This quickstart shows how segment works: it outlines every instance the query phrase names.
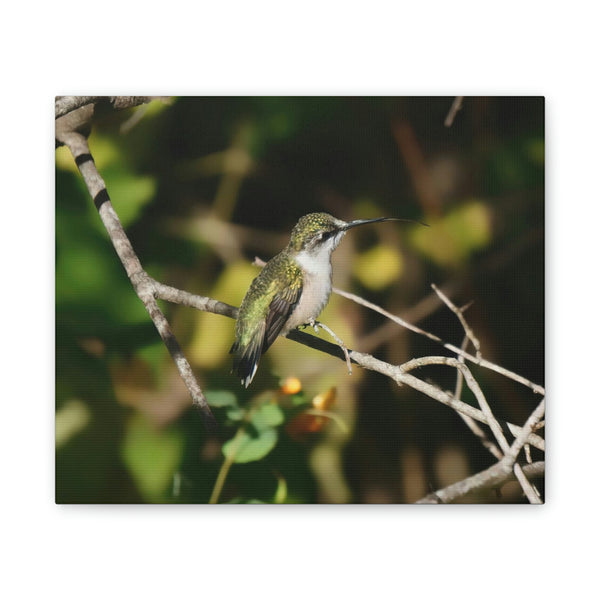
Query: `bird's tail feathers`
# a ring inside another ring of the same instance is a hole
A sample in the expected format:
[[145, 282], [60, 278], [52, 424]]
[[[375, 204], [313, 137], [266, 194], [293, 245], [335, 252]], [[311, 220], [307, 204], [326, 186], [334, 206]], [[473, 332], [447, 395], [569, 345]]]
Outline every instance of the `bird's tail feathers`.
[[243, 385], [247, 388], [253, 380], [255, 374], [263, 351], [264, 337], [264, 326], [262, 336], [259, 332], [251, 337], [249, 343], [245, 345], [241, 345], [238, 339], [235, 341], [230, 350], [230, 354], [234, 354], [232, 372], [240, 378]]

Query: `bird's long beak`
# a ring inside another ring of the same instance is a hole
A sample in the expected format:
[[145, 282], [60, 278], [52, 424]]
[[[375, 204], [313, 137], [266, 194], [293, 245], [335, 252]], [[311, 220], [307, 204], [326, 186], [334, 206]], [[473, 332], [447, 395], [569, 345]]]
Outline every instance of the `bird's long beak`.
[[361, 225], [378, 222], [387, 221], [399, 221], [410, 222], [427, 226], [429, 226], [425, 223], [408, 219], [397, 218], [393, 217], [383, 217], [379, 218], [362, 220], [356, 220], [348, 222], [341, 230], [346, 231], [351, 228]]

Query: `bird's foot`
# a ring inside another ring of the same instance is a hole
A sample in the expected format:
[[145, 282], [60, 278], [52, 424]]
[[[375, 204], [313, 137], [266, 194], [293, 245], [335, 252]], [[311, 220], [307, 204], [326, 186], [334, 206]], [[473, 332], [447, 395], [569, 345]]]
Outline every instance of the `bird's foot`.
[[319, 329], [319, 325], [320, 326], [325, 329], [325, 326], [324, 326], [319, 322], [314, 319], [311, 318], [308, 324], [310, 326], [314, 329], [315, 333], [318, 333]]
[[344, 343], [329, 327], [322, 323], [313, 319], [311, 319], [308, 324], [314, 329], [315, 333], [318, 333], [319, 328], [324, 329], [335, 340], [342, 350], [345, 357], [348, 370], [348, 374], [351, 375], [352, 373], [351, 361], [347, 347]]

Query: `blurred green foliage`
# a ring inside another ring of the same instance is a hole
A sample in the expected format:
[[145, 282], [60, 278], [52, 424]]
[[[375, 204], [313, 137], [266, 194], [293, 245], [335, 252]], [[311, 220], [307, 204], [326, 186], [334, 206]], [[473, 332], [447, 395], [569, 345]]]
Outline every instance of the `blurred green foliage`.
[[[259, 269], [251, 264], [255, 255], [268, 260], [286, 244], [291, 228], [302, 214], [322, 209], [344, 219], [387, 215], [428, 221], [429, 228], [408, 224], [383, 224], [351, 232], [334, 255], [334, 285], [359, 294], [398, 315], [410, 310], [416, 324], [459, 346], [464, 332], [453, 315], [441, 307], [419, 301], [431, 294], [430, 283], [450, 284], [455, 305], [476, 301], [465, 315], [481, 340], [484, 356], [539, 383], [544, 381], [544, 106], [542, 98], [467, 98], [450, 129], [443, 125], [452, 98], [381, 98], [211, 97], [175, 99], [105, 116], [95, 122], [89, 145], [117, 212], [145, 269], [162, 282], [237, 305]], [[161, 303], [221, 425], [216, 437], [207, 435], [170, 358], [124, 272], [67, 149], [58, 148], [56, 156], [56, 500], [61, 503], [150, 502], [407, 502], [492, 464], [492, 458], [453, 412], [375, 374], [356, 369], [349, 378], [343, 362], [287, 340], [278, 340], [263, 359], [253, 385], [246, 391], [229, 372], [233, 320]], [[334, 296], [321, 318], [350, 346], [396, 364], [416, 356], [446, 353], [438, 345], [386, 325], [382, 317]], [[497, 416], [519, 424], [537, 403], [527, 390], [494, 374], [472, 368]], [[455, 375], [449, 368], [419, 372], [445, 389], [454, 389]], [[518, 499], [507, 485], [506, 501]], [[498, 501], [486, 495], [473, 501]], [[466, 390], [462, 400], [475, 402]]]

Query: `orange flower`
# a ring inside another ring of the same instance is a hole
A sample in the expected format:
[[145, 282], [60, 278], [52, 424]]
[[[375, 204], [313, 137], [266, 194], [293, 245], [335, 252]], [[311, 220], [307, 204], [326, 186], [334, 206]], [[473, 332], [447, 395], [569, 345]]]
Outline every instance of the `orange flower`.
[[302, 390], [302, 385], [299, 379], [296, 377], [291, 376], [291, 377], [286, 378], [280, 388], [281, 392], [286, 395], [293, 395], [298, 393]]
[[328, 410], [335, 404], [337, 393], [336, 387], [331, 387], [327, 392], [321, 393], [317, 395], [313, 398], [312, 403], [315, 408], [319, 410]]

